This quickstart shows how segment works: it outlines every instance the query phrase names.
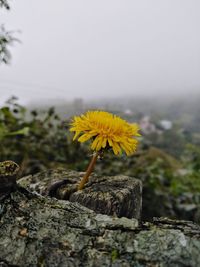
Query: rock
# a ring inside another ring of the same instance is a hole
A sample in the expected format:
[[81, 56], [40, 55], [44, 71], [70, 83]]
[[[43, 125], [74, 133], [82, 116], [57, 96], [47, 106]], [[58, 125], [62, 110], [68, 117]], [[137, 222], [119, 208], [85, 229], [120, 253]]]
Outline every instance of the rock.
[[[84, 173], [80, 172], [72, 171], [60, 168], [61, 169], [43, 171], [38, 173], [34, 175], [30, 175], [23, 177], [22, 178], [18, 180], [18, 184], [24, 187], [33, 192], [36, 192], [42, 195], [46, 195], [49, 191], [49, 186], [60, 181], [64, 184], [68, 184], [68, 186], [72, 185], [77, 185], [77, 182], [80, 181], [80, 180]], [[56, 187], [56, 191], [60, 188]], [[56, 192], [51, 193], [56, 194]], [[59, 195], [55, 197], [57, 197], [60, 195], [58, 194]], [[61, 197], [64, 198], [64, 196]]]
[[91, 267], [102, 266], [124, 267], [133, 266], [141, 267], [148, 266], [166, 267], [185, 266], [195, 267], [200, 265], [200, 227], [192, 222], [182, 221], [175, 221], [164, 218], [154, 218], [153, 223], [139, 223], [137, 219], [120, 218], [99, 214], [78, 204], [53, 198], [44, 197], [38, 194], [31, 193], [19, 186], [16, 191], [12, 193], [0, 201], [0, 227], [1, 231], [0, 240], [0, 266], [31, 267], [44, 266], [48, 267], [85, 266]]
[[73, 202], [77, 202], [95, 211], [95, 212], [110, 215], [115, 215], [119, 217], [123, 217], [140, 219], [141, 214], [142, 200], [142, 185], [140, 181], [134, 178], [126, 176], [120, 175], [115, 176], [111, 176], [93, 177], [84, 189], [85, 190], [80, 190], [71, 194], [69, 200]]
[[83, 190], [77, 191], [77, 185], [84, 173], [63, 170], [48, 171], [36, 174], [36, 175], [25, 177], [19, 180], [18, 183], [26, 188], [44, 195], [48, 193], [49, 196], [58, 198], [59, 199], [69, 200], [72, 202], [77, 202], [84, 206], [89, 208], [99, 213], [110, 215], [115, 215], [119, 217], [123, 217], [140, 219], [141, 215], [142, 199], [142, 185], [141, 181], [132, 177], [122, 175], [110, 176], [102, 176], [100, 177], [93, 174]]
[[1, 199], [5, 196], [11, 192], [15, 190], [16, 184], [16, 178], [19, 171], [19, 167], [15, 162], [11, 161], [3, 161], [5, 162], [0, 162], [0, 199]]

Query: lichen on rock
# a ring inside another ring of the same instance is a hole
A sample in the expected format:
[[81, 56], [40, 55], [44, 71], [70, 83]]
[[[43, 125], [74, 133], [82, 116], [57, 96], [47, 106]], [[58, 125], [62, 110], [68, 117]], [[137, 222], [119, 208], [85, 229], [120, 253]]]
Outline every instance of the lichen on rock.
[[195, 267], [200, 265], [200, 256], [199, 252], [200, 244], [200, 227], [190, 222], [168, 220], [166, 219], [157, 219], [152, 223], [148, 223], [140, 224], [136, 219], [120, 218], [99, 214], [76, 203], [45, 197], [31, 193], [19, 187], [17, 191], [12, 193], [1, 201], [0, 226], [1, 230], [0, 241], [0, 261], [6, 266], [21, 266], [19, 267], [38, 266], [135, 266], [141, 267], [144, 266], [188, 266]]

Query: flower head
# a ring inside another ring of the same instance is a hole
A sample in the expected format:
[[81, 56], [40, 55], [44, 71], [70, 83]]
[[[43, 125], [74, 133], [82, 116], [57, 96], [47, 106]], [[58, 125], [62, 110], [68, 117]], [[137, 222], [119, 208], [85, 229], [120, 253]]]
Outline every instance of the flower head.
[[91, 145], [91, 149], [95, 151], [99, 151], [103, 149], [111, 147], [115, 155], [121, 154], [123, 149], [128, 156], [136, 151], [138, 141], [133, 137], [141, 135], [138, 132], [139, 128], [137, 124], [131, 124], [117, 116], [113, 114], [103, 111], [89, 111], [84, 114], [79, 116], [75, 116], [71, 124], [70, 131], [76, 132], [73, 139], [74, 141], [77, 137], [79, 142], [84, 142], [90, 139], [94, 140]]

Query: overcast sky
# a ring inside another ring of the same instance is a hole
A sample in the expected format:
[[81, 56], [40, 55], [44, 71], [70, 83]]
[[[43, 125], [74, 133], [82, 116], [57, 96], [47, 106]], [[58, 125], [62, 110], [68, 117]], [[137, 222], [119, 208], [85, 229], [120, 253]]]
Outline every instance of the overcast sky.
[[0, 95], [1, 101], [13, 94], [19, 96], [22, 101], [53, 98], [70, 99], [77, 97], [88, 98], [133, 95], [141, 94], [146, 96], [159, 92], [164, 94], [173, 93], [179, 94], [200, 91], [200, 0], [194, 0], [89, 0], [58, 0], [12, 0], [11, 5], [11, 12], [0, 10], [0, 24], [4, 23], [8, 30], [22, 30], [15, 35], [23, 42], [16, 45], [11, 49], [13, 57], [11, 65], [7, 66], [0, 65]]

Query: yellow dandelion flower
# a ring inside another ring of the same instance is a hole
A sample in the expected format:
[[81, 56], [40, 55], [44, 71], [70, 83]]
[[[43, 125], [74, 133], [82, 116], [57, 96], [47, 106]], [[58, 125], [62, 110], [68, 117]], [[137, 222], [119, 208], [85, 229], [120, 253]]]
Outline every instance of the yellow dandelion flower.
[[93, 141], [91, 145], [91, 149], [97, 152], [103, 149], [111, 147], [115, 155], [120, 155], [124, 150], [127, 155], [130, 155], [136, 151], [138, 141], [134, 138], [141, 135], [138, 132], [139, 128], [137, 124], [133, 124], [129, 123], [118, 116], [115, 115], [108, 112], [102, 111], [89, 111], [84, 114], [79, 116], [75, 116], [71, 124], [70, 131], [75, 132], [73, 140], [78, 139], [79, 142], [84, 142], [92, 139]]

